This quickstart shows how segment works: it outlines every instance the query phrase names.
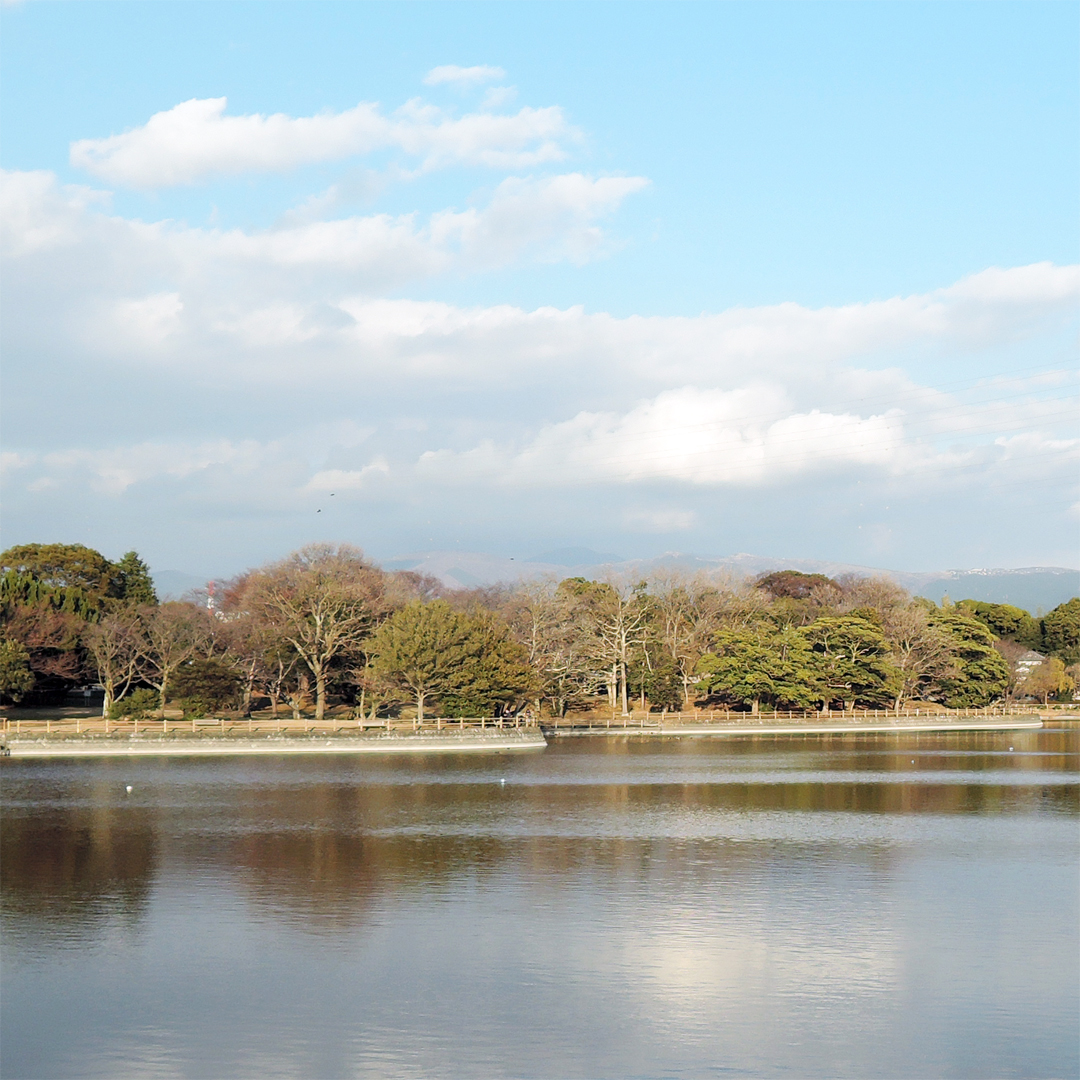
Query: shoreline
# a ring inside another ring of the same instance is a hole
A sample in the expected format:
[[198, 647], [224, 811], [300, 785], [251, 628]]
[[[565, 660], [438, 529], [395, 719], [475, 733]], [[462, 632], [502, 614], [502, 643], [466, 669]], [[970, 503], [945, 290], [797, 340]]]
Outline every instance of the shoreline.
[[810, 722], [806, 723], [710, 724], [667, 726], [592, 726], [576, 728], [542, 726], [547, 737], [637, 736], [654, 737], [701, 736], [719, 737], [753, 735], [847, 734], [1004, 731], [1044, 729], [1046, 723], [1037, 715], [944, 721], [927, 718], [910, 722], [866, 721], [854, 723]]
[[138, 735], [134, 736], [85, 736], [42, 738], [7, 738], [0, 746], [0, 755], [6, 758], [64, 758], [120, 756], [214, 756], [237, 755], [420, 753], [528, 751], [545, 749], [548, 742], [539, 728], [532, 731], [470, 732], [462, 734], [412, 734], [368, 736], [267, 736], [263, 737]]
[[928, 733], [1042, 730], [1047, 725], [1038, 713], [1014, 716], [976, 717], [949, 720], [926, 717], [852, 722], [836, 721], [674, 724], [557, 726], [545, 724], [529, 728], [381, 734], [293, 735], [155, 734], [100, 734], [10, 735], [0, 738], [0, 758], [69, 758], [155, 756], [180, 757], [242, 755], [325, 754], [389, 754], [465, 752], [470, 753], [543, 750], [551, 738], [632, 737], [659, 738]]

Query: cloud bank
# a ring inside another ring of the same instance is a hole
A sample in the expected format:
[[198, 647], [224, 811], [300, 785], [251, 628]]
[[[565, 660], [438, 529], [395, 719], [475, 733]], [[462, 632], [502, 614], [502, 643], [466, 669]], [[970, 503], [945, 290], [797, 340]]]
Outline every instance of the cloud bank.
[[[391, 147], [415, 159], [423, 170], [465, 163], [501, 169], [522, 169], [565, 158], [565, 144], [580, 137], [558, 107], [523, 108], [511, 116], [479, 111], [458, 118], [417, 98], [386, 116], [376, 103], [361, 103], [343, 112], [301, 117], [273, 114], [226, 115], [227, 98], [191, 99], [152, 116], [146, 124], [118, 135], [76, 140], [70, 147], [70, 164], [106, 182], [143, 190], [193, 184], [210, 177], [255, 172], [281, 172], [312, 163], [338, 161]], [[434, 69], [445, 73], [436, 81], [462, 80], [462, 72], [494, 69], [456, 69], [458, 76], [446, 74], [450, 69]]]
[[[407, 164], [396, 175], [480, 166], [496, 172], [484, 189], [425, 210], [342, 214], [349, 173], [283, 212], [270, 228], [200, 224], [159, 212], [119, 213], [110, 190], [67, 183], [45, 170], [0, 173], [0, 247], [5, 273], [0, 331], [6, 361], [4, 487], [6, 507], [35, 534], [76, 518], [107, 534], [127, 521], [168, 521], [202, 543], [250, 552], [253, 534], [287, 547], [335, 524], [339, 537], [390, 548], [472, 542], [475, 547], [591, 542], [606, 550], [619, 546], [609, 534], [677, 537], [705, 553], [750, 547], [779, 519], [790, 536], [844, 526], [863, 546], [836, 552], [863, 564], [919, 536], [918, 521], [948, 512], [983, 521], [1009, 507], [1076, 503], [1076, 379], [1071, 360], [1080, 288], [1080, 267], [1049, 264], [988, 268], [916, 294], [818, 308], [791, 302], [676, 316], [611, 314], [582, 307], [450, 302], [437, 297], [445, 283], [485, 279], [496, 294], [502, 272], [553, 263], [572, 268], [619, 253], [618, 215], [629, 200], [647, 199], [648, 177], [599, 174], [567, 161], [583, 143], [558, 106], [495, 112], [490, 101], [464, 116], [414, 99], [390, 113], [373, 103], [311, 116], [229, 115], [225, 98], [186, 100], [122, 134], [73, 142], [71, 164], [108, 185], [154, 192], [245, 173], [273, 173], [391, 153]], [[506, 76], [498, 67], [444, 65], [427, 73], [425, 84], [467, 91]], [[183, 566], [182, 544], [171, 536], [158, 542]]]
[[[1058, 434], [1071, 418], [1074, 399], [1060, 400], [1063, 374], [1001, 387], [968, 401], [948, 384], [923, 386], [890, 362], [906, 349], [977, 352], [1070, 317], [1080, 295], [1080, 267], [1047, 264], [987, 270], [925, 294], [816, 310], [792, 303], [694, 317], [614, 317], [577, 308], [473, 307], [379, 296], [375, 290], [464, 267], [505, 266], [519, 259], [587, 259], [603, 241], [596, 222], [647, 183], [640, 178], [592, 178], [579, 174], [502, 182], [485, 208], [437, 213], [425, 221], [376, 215], [251, 233], [118, 218], [100, 193], [61, 185], [47, 172], [4, 175], [2, 251], [17, 275], [8, 290], [5, 323], [10, 350], [43, 349], [131, 378], [165, 384], [174, 379], [241, 398], [272, 387], [341, 422], [370, 424], [369, 406], [398, 413], [409, 400], [423, 417], [408, 437], [384, 429], [356, 467], [288, 467], [290, 491], [307, 494], [332, 484], [355, 494], [380, 486], [511, 489], [657, 484], [747, 489], [828, 474], [909, 477], [937, 486], [958, 470], [1007, 468], [1038, 459], [1058, 470], [1074, 463], [1077, 443]], [[241, 477], [282, 468], [304, 439], [189, 440], [22, 455], [19, 468], [40, 491], [81, 475], [102, 493], [115, 494], [158, 476], [181, 478], [211, 469]], [[488, 424], [479, 418], [493, 408], [500, 418]]]

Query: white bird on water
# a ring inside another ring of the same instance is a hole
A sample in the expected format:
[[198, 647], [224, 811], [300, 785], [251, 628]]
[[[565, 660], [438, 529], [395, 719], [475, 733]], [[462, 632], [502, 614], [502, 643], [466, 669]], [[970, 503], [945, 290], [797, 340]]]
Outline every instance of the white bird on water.
[[127, 786], [126, 784], [126, 793], [130, 794], [131, 793], [133, 789], [132, 785], [128, 784]]

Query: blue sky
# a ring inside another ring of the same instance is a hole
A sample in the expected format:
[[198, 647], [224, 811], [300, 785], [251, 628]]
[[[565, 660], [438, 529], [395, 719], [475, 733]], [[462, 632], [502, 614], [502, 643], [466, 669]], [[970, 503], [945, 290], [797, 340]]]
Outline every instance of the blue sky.
[[379, 556], [452, 546], [517, 555], [577, 542], [639, 556], [667, 550], [830, 558], [906, 569], [980, 565], [1077, 564], [1076, 376], [1080, 8], [1072, 4], [28, 4], [4, 6], [0, 92], [5, 180], [4, 398], [5, 540], [83, 540], [114, 554], [134, 545], [157, 566], [226, 574], [315, 538], [352, 540]]

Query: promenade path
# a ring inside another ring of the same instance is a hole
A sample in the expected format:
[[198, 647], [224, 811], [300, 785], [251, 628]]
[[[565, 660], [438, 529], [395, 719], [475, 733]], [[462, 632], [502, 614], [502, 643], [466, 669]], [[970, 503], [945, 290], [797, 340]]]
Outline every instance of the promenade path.
[[985, 709], [930, 711], [921, 708], [907, 711], [877, 710], [760, 713], [728, 712], [653, 714], [627, 717], [555, 719], [544, 724], [545, 733], [555, 737], [612, 735], [699, 736], [822, 734], [840, 733], [986, 731], [1037, 729], [1045, 726], [1042, 716], [1033, 709]]
[[120, 756], [217, 756], [229, 754], [252, 754], [494, 752], [543, 749], [548, 744], [539, 726], [509, 719], [435, 719], [423, 722], [372, 722], [331, 716], [319, 722], [304, 719], [232, 718], [199, 718], [188, 720], [142, 720], [76, 716], [44, 719], [5, 718], [0, 733], [0, 756], [7, 758], [42, 758]]

